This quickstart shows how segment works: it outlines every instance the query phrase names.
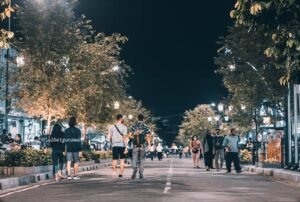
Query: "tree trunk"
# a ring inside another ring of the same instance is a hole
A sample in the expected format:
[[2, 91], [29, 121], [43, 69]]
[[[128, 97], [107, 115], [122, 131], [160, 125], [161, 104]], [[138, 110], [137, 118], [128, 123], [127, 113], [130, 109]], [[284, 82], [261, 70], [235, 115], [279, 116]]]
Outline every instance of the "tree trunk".
[[49, 113], [47, 119], [47, 135], [50, 135], [51, 129], [51, 123], [52, 117], [51, 113]]

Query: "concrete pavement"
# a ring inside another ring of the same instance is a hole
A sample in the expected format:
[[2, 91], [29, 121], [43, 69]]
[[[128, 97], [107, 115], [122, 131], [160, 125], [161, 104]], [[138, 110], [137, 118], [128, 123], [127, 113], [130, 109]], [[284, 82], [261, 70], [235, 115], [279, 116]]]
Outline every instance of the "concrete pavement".
[[[144, 180], [132, 180], [128, 179], [122, 180], [111, 178], [112, 172], [110, 168], [105, 168], [94, 171], [86, 172], [79, 181], [65, 181], [37, 186], [0, 196], [0, 201], [20, 201], [25, 202], [30, 201], [35, 202], [62, 201], [66, 202], [71, 201], [78, 201], [129, 202], [157, 202], [169, 202], [212, 201], [222, 202], [257, 201], [281, 201], [300, 202], [300, 188], [295, 184], [289, 184], [260, 176], [247, 172], [240, 174], [225, 174], [225, 170], [218, 172], [213, 171], [207, 172], [203, 169], [196, 169], [192, 168], [191, 159], [165, 159], [161, 162], [147, 160]], [[132, 170], [127, 168], [124, 176], [129, 178]]]

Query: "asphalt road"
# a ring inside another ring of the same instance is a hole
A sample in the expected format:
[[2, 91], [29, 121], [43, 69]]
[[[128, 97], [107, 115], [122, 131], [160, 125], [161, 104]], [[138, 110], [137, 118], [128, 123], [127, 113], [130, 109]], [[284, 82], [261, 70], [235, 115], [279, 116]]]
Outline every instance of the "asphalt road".
[[112, 178], [112, 172], [110, 168], [105, 168], [95, 171], [88, 172], [81, 176], [81, 180], [77, 181], [63, 181], [32, 186], [0, 196], [0, 201], [11, 202], [52, 202], [87, 201], [120, 202], [182, 202], [189, 202], [193, 201], [202, 202], [229, 202], [250, 201], [248, 202], [264, 201], [277, 202], [275, 201], [294, 202], [300, 202], [300, 187], [290, 183], [269, 178], [267, 178], [248, 173], [236, 174], [225, 174], [225, 170], [218, 172], [215, 171], [207, 172], [203, 169], [193, 169], [189, 158], [181, 160], [175, 158], [173, 159], [165, 159], [161, 162], [156, 161], [152, 162], [147, 160], [144, 180], [129, 180], [132, 169], [126, 168], [125, 175], [128, 179], [121, 180]]

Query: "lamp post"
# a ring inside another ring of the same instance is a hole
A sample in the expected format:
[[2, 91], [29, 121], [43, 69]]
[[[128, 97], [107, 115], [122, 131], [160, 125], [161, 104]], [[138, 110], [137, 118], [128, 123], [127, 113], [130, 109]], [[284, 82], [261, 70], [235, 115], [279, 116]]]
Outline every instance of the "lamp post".
[[[8, 131], [8, 121], [9, 105], [9, 101], [8, 97], [9, 91], [9, 62], [10, 52], [10, 48], [7, 48], [6, 60], [5, 77], [5, 101], [4, 118], [4, 126], [7, 131]], [[10, 33], [11, 29], [11, 19], [9, 16], [8, 21], [8, 30]], [[9, 8], [11, 8], [11, 0], [9, 0]], [[10, 42], [9, 38], [8, 40], [8, 44]]]

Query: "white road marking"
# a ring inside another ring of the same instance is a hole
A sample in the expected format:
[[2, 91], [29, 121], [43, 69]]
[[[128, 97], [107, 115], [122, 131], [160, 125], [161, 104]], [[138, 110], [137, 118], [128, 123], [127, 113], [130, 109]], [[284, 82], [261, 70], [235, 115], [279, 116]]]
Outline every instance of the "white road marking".
[[170, 167], [168, 173], [166, 185], [163, 193], [166, 194], [170, 192], [171, 190], [172, 181], [174, 169], [174, 160], [172, 157]]

